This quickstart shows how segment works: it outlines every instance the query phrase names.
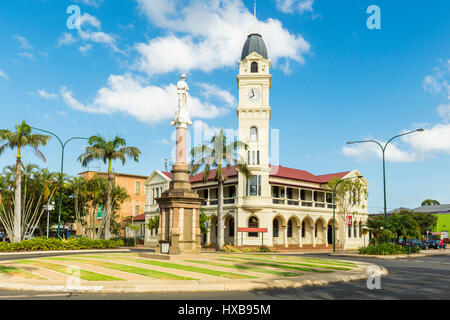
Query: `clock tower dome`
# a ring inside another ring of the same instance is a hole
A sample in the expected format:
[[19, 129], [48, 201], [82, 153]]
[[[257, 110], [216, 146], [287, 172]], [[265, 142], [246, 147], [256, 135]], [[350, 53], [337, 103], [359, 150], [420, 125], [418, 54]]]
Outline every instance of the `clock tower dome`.
[[[239, 66], [239, 73], [237, 76], [237, 83], [239, 91], [239, 104], [237, 110], [237, 115], [239, 124], [238, 139], [248, 145], [248, 150], [240, 150], [240, 155], [241, 159], [245, 159], [253, 175], [251, 179], [247, 179], [243, 174], [239, 173], [238, 195], [244, 208], [248, 207], [251, 212], [262, 209], [271, 203], [271, 198], [269, 180], [269, 123], [271, 116], [271, 110], [269, 102], [269, 94], [271, 86], [272, 75], [270, 73], [270, 62], [265, 44], [261, 35], [255, 31], [250, 33], [244, 45]], [[245, 205], [253, 202], [254, 206]], [[253, 198], [259, 200], [257, 201], [252, 201]]]

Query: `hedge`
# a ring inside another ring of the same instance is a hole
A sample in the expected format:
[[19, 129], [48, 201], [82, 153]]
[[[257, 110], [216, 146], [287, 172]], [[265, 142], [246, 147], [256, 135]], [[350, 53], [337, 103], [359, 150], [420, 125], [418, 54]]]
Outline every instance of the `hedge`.
[[[408, 247], [406, 246], [402, 246], [397, 244], [389, 243], [378, 243], [380, 244], [375, 244], [377, 245], [372, 244], [366, 247], [362, 247], [358, 248], [359, 254], [370, 255], [390, 255], [407, 254], [408, 252]], [[420, 252], [420, 248], [411, 246], [410, 252], [415, 253]]]
[[61, 240], [54, 238], [41, 237], [28, 240], [24, 240], [20, 242], [12, 243], [4, 242], [0, 242], [0, 252], [34, 251], [43, 251], [66, 250], [100, 249], [109, 249], [124, 246], [123, 240], [119, 239], [103, 240], [105, 239], [93, 240], [86, 238], [80, 238], [65, 240]]

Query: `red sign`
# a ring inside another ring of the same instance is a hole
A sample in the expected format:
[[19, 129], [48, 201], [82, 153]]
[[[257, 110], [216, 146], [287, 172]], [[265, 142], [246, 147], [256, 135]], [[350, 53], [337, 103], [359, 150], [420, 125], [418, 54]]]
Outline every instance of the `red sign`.
[[268, 229], [266, 228], [238, 228], [237, 231], [240, 232], [268, 232]]
[[352, 216], [351, 215], [347, 217], [347, 223], [348, 225], [352, 225]]

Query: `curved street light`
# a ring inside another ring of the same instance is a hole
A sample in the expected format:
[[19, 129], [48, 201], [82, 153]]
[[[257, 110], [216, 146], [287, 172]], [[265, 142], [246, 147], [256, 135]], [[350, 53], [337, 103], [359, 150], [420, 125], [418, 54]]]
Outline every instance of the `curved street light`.
[[[336, 200], [335, 202], [336, 192], [337, 186], [343, 181], [352, 179], [357, 178], [363, 178], [363, 176], [355, 176], [351, 177], [345, 178], [339, 180], [334, 187], [333, 192], [333, 252], [337, 251], [336, 250], [335, 246], [336, 242], [336, 238], [335, 229], [336, 229], [335, 224], [335, 216]], [[345, 233], [345, 230], [344, 231]]]
[[386, 144], [384, 146], [376, 140], [372, 140], [356, 141], [346, 142], [350, 145], [353, 144], [371, 142], [375, 143], [380, 147], [382, 151], [383, 169], [383, 178], [384, 198], [384, 210], [385, 226], [386, 229], [387, 225], [387, 215], [386, 194], [386, 189], [385, 168], [385, 152], [387, 147], [390, 142], [396, 138], [414, 133], [419, 132], [421, 132], [426, 131], [422, 128], [417, 129], [417, 130], [397, 135], [388, 140]]
[[59, 198], [58, 219], [58, 224], [57, 235], [59, 239], [60, 237], [60, 227], [61, 221], [62, 201], [62, 186], [63, 178], [64, 156], [64, 151], [67, 144], [69, 142], [73, 140], [89, 140], [89, 138], [79, 137], [73, 137], [69, 139], [63, 143], [61, 139], [55, 134], [53, 132], [33, 127], [32, 128], [32, 129], [44, 132], [52, 135], [57, 138], [61, 145], [62, 150], [61, 153], [60, 177], [59, 186], [60, 190], [59, 191]]

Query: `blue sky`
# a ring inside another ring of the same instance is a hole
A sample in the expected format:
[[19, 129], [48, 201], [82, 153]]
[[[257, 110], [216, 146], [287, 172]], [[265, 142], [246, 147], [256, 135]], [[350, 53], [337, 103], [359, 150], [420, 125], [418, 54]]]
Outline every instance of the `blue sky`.
[[[357, 169], [369, 180], [369, 212], [380, 212], [383, 206], [381, 158], [376, 146], [368, 144], [348, 147], [346, 141], [370, 138], [385, 141], [397, 134], [422, 127], [427, 131], [396, 140], [387, 150], [387, 174], [388, 208], [418, 206], [422, 200], [431, 196], [443, 203], [450, 203], [450, 8], [448, 1], [382, 1], [258, 0], [258, 26], [266, 42], [272, 65], [273, 82], [271, 92], [272, 128], [280, 130], [280, 164], [320, 174]], [[171, 157], [173, 128], [169, 124], [176, 106], [174, 86], [182, 72], [186, 72], [191, 95], [190, 106], [193, 119], [208, 129], [237, 127], [236, 109], [237, 103], [236, 71], [241, 50], [252, 22], [253, 0], [206, 1], [146, 0], [18, 0], [0, 2], [0, 88], [1, 128], [11, 128], [25, 119], [30, 125], [53, 131], [63, 138], [101, 134], [106, 136], [123, 135], [130, 146], [137, 146], [143, 151], [139, 163], [113, 164], [116, 171], [146, 175], [155, 169], [164, 169], [164, 158]], [[25, 152], [24, 161], [46, 166], [55, 171], [59, 169], [59, 146], [54, 138], [43, 150], [49, 161], [42, 163], [30, 152]], [[75, 161], [84, 148], [83, 142], [71, 142], [66, 151], [65, 171], [72, 175], [85, 170]], [[367, 29], [367, 7], [374, 4], [381, 9], [381, 29]], [[80, 29], [68, 29], [66, 8], [76, 4], [81, 10]], [[0, 167], [11, 164], [15, 159], [10, 151], [0, 157]], [[100, 163], [90, 166], [94, 170], [107, 168]]]

